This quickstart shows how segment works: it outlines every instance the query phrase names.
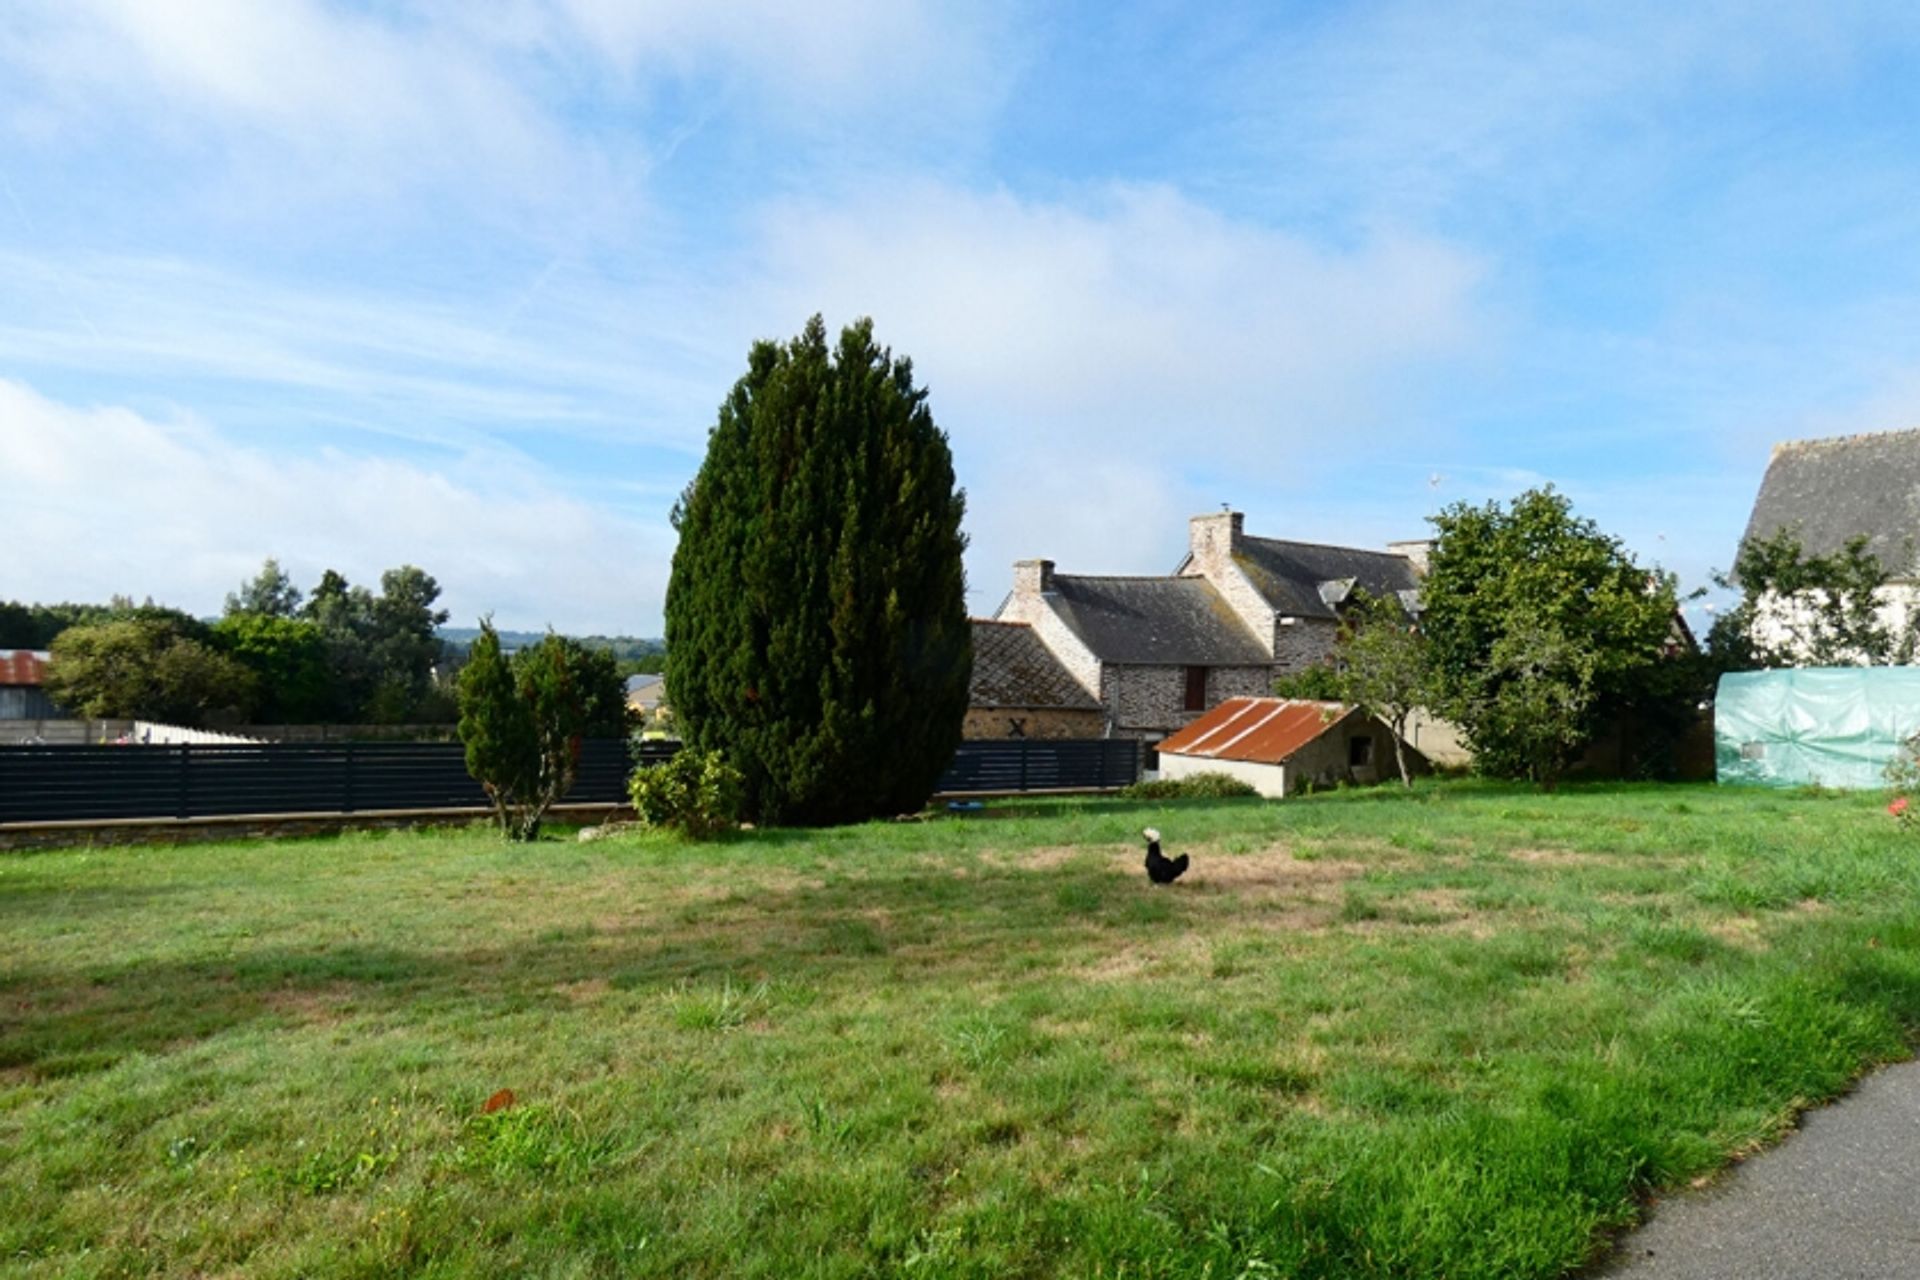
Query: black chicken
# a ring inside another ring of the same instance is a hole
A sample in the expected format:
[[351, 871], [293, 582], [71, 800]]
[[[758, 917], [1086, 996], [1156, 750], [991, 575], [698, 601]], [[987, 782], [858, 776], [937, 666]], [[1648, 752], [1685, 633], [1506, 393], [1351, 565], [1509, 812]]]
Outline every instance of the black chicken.
[[1145, 861], [1146, 871], [1151, 882], [1158, 885], [1170, 884], [1176, 880], [1190, 867], [1190, 856], [1184, 853], [1171, 860], [1163, 855], [1160, 848], [1160, 834], [1156, 829], [1148, 828], [1143, 831], [1148, 843]]

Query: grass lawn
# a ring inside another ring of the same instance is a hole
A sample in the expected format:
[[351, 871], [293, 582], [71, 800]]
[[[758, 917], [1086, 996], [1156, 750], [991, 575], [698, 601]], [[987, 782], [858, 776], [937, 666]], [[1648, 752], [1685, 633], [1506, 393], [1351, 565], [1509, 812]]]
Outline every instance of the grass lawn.
[[[1920, 1031], [1920, 839], [1899, 832], [1874, 798], [1645, 787], [1530, 792], [1459, 783], [1272, 802], [1025, 802], [972, 818], [812, 832], [766, 831], [707, 848], [648, 838], [510, 848], [483, 832], [375, 834], [280, 842], [0, 856], [0, 1272], [8, 1275], [945, 1276], [1560, 1276], [1590, 1260], [1650, 1189], [1685, 1182], [1766, 1141]], [[1171, 890], [1145, 883], [1136, 832], [1152, 822], [1196, 868]], [[505, 1087], [518, 1101], [487, 1115], [482, 1103]]]

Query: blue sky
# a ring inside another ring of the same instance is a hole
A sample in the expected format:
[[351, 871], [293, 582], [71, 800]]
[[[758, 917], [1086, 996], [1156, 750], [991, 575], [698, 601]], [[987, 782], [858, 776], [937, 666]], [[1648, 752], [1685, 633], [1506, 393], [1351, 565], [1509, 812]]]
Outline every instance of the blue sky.
[[1604, 527], [1693, 586], [1730, 560], [1773, 441], [1920, 424], [1920, 11], [1904, 4], [1254, 4], [742, 3], [20, 0], [0, 12], [0, 502], [14, 535], [0, 598], [97, 599], [119, 591], [209, 612], [269, 554], [308, 584], [330, 566], [361, 582], [406, 561], [435, 573], [458, 622], [656, 635], [673, 542], [667, 516], [752, 340], [872, 314], [881, 339], [914, 359], [968, 490], [972, 607], [992, 610], [1018, 557], [1049, 556], [1071, 572], [1164, 573], [1180, 558], [1187, 516], [1231, 502], [1257, 534], [1369, 545], [1422, 534], [1437, 507], [1553, 482]]

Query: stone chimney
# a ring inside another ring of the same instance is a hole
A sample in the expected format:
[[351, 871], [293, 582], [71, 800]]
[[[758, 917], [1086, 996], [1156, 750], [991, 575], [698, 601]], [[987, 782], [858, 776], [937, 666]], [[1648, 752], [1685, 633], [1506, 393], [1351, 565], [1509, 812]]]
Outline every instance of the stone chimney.
[[1387, 546], [1388, 551], [1400, 555], [1409, 560], [1417, 577], [1424, 578], [1428, 572], [1433, 541], [1428, 539], [1391, 542]]
[[1235, 510], [1190, 517], [1190, 555], [1200, 575], [1212, 578], [1220, 576], [1231, 561], [1243, 537], [1243, 514]]
[[1014, 562], [1013, 592], [1017, 596], [1028, 596], [1050, 593], [1054, 590], [1053, 580], [1054, 562], [1046, 559], [1028, 559]]

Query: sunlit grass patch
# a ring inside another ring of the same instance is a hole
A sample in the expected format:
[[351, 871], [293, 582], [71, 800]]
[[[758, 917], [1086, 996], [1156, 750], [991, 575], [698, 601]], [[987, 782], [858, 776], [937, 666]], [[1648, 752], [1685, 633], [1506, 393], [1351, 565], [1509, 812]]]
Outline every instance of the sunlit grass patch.
[[[1572, 788], [1553, 796], [1471, 783], [1336, 793], [1281, 803], [1045, 800], [992, 806], [986, 818], [748, 834], [713, 847], [650, 836], [510, 848], [477, 831], [0, 858], [0, 1150], [0, 1269], [23, 1275], [1044, 1275], [1559, 1276], [1582, 1264], [1652, 1188], [1684, 1181], [1773, 1136], [1872, 1062], [1902, 1054], [1920, 1016], [1920, 862], [1872, 799], [1646, 787]], [[1178, 886], [1148, 886], [1137, 833], [1152, 824], [1196, 861]]]

